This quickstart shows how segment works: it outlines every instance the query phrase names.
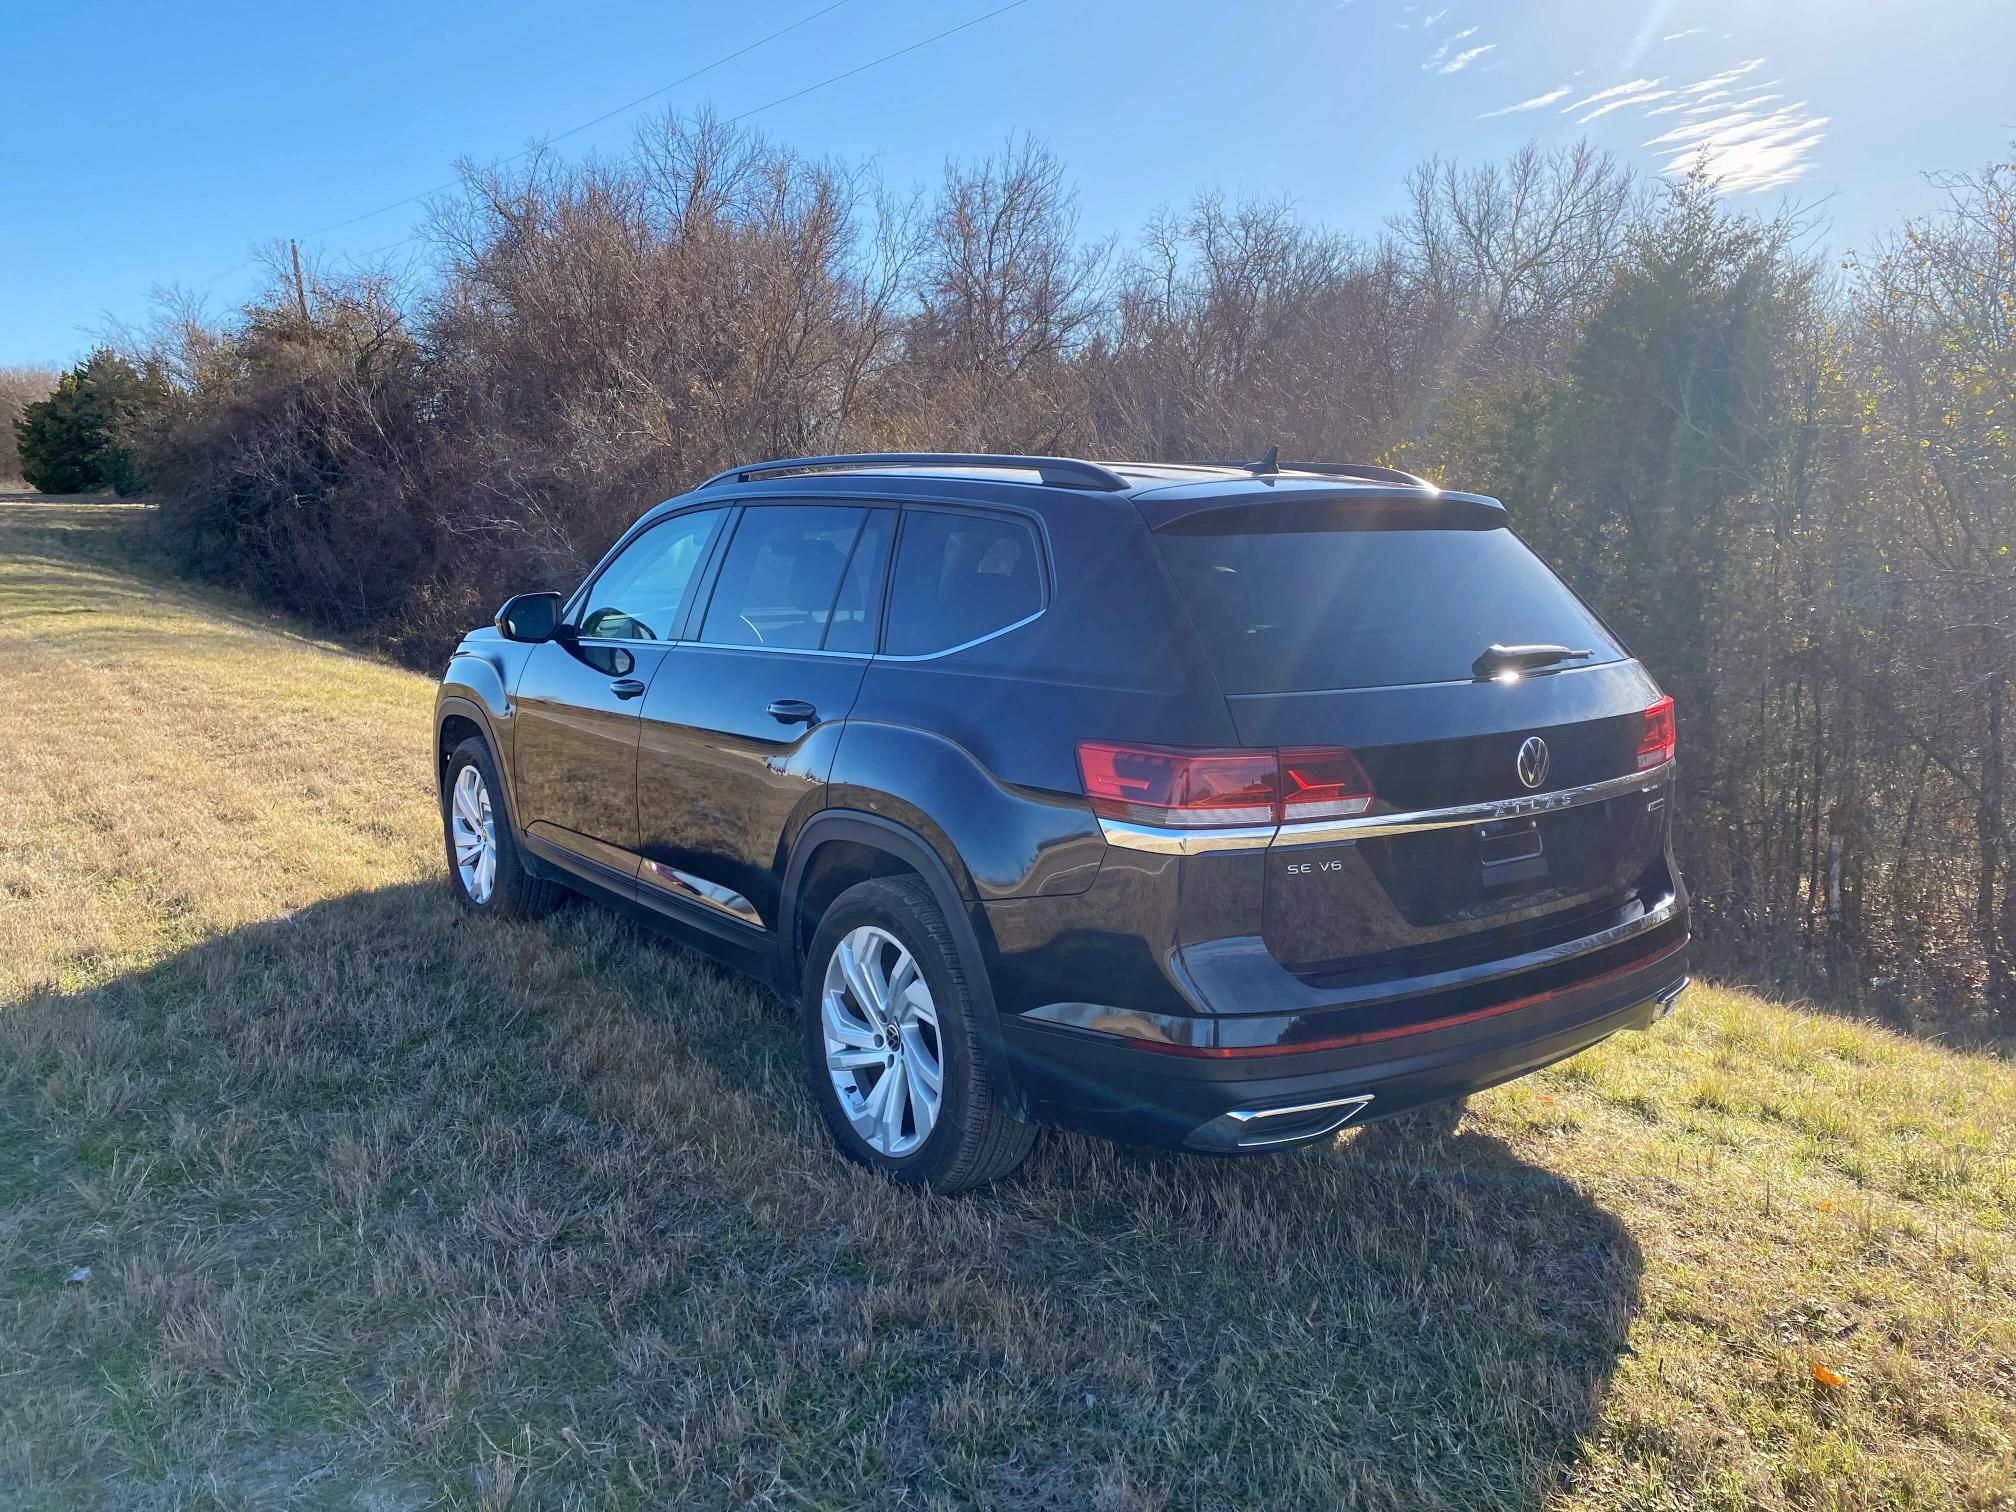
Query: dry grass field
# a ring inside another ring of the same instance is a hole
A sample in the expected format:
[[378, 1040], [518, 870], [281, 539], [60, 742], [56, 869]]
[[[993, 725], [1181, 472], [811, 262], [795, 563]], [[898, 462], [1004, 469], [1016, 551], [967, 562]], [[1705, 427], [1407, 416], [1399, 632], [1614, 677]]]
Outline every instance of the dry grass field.
[[572, 907], [536, 927], [472, 923], [449, 904], [427, 762], [429, 683], [145, 575], [120, 553], [128, 507], [0, 501], [0, 1504], [10, 1507], [873, 1507], [2009, 1507], [2016, 1482], [2016, 1080], [2010, 1066], [1727, 990], [1700, 990], [1676, 1019], [1481, 1098], [1453, 1137], [1369, 1128], [1302, 1155], [1224, 1164], [1052, 1138], [1017, 1180], [961, 1200], [916, 1199], [841, 1163], [799, 1088], [794, 1032], [774, 1002], [595, 907]]

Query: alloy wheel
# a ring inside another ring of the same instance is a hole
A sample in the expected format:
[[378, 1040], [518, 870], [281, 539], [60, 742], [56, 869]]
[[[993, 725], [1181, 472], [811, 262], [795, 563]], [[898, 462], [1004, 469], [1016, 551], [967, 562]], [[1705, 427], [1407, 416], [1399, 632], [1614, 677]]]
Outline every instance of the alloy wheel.
[[488, 904], [495, 889], [498, 857], [495, 813], [481, 772], [474, 764], [463, 767], [456, 779], [452, 795], [451, 838], [460, 882], [471, 901], [479, 905]]
[[939, 1117], [943, 1090], [943, 1049], [937, 1007], [912, 954], [886, 930], [864, 924], [841, 937], [828, 962], [821, 997], [821, 1025], [826, 1064], [842, 1108], [856, 1133], [878, 1154], [895, 1159], [914, 1153], [927, 1140]]

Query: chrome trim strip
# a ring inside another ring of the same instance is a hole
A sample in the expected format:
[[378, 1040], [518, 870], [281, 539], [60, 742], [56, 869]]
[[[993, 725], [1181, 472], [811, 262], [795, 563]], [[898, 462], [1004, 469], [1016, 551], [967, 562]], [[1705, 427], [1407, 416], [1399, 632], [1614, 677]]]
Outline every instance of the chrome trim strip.
[[1656, 768], [1578, 787], [1450, 808], [1389, 815], [1376, 815], [1281, 826], [1276, 843], [1287, 845], [1329, 843], [1482, 824], [1581, 807], [1656, 788], [1671, 776], [1677, 763], [1669, 760]]
[[1275, 826], [1193, 829], [1139, 825], [1100, 816], [1099, 822], [1107, 842], [1118, 847], [1165, 855], [1190, 855], [1233, 850], [1262, 849], [1272, 844], [1278, 832]]
[[695, 641], [669, 642], [669, 645], [700, 649], [806, 656], [816, 656], [865, 661], [871, 659], [872, 653], [815, 647], [809, 648], [770, 645], [766, 643], [748, 644]]
[[1692, 983], [1691, 975], [1682, 978], [1679, 982], [1655, 994], [1657, 1009], [1654, 1018], [1655, 1022], [1662, 1020], [1674, 1012], [1688, 992]]
[[874, 659], [881, 662], [908, 663], [931, 661], [967, 650], [1012, 632], [1034, 622], [1048, 611], [1047, 593], [1044, 604], [1030, 615], [978, 637], [942, 650], [929, 653], [909, 654], [875, 653]]
[[640, 879], [675, 895], [694, 900], [743, 923], [761, 928], [762, 920], [754, 905], [742, 895], [728, 888], [649, 858], [641, 858]]
[[1674, 775], [1675, 760], [1645, 771], [1578, 787], [1450, 808], [1319, 821], [1278, 826], [1196, 830], [1134, 824], [1101, 817], [1099, 822], [1108, 844], [1157, 854], [1188, 855], [1217, 851], [1324, 844], [1484, 824], [1584, 806], [1656, 788]]
[[[1345, 1125], [1374, 1100], [1372, 1093], [1280, 1108], [1235, 1110], [1223, 1115], [1239, 1129], [1235, 1142], [1237, 1148], [1250, 1149], [1279, 1144], [1303, 1142], [1324, 1137]], [[1246, 1133], [1258, 1121], [1274, 1117], [1323, 1111], [1327, 1109], [1342, 1109], [1334, 1120], [1317, 1129], [1305, 1129], [1290, 1134], [1267, 1137]]]

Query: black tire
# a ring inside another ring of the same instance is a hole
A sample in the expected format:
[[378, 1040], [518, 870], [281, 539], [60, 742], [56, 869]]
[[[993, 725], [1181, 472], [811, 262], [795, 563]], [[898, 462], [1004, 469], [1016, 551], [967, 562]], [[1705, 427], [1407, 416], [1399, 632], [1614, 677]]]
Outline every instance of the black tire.
[[[956, 942], [928, 886], [920, 878], [905, 876], [866, 881], [842, 893], [826, 911], [815, 934], [804, 973], [800, 1012], [809, 1083], [833, 1140], [849, 1158], [902, 1185], [948, 1194], [999, 1180], [1021, 1164], [1034, 1145], [1038, 1130], [1009, 1116], [995, 1096], [992, 1067]], [[827, 966], [839, 942], [853, 929], [870, 924], [892, 935], [915, 960], [937, 1010], [939, 1051], [943, 1075], [940, 1109], [935, 1124], [918, 1150], [896, 1159], [877, 1151], [853, 1129], [827, 1067], [821, 1014]]]
[[[514, 920], [530, 920], [550, 912], [561, 896], [559, 885], [528, 873], [515, 837], [503, 787], [492, 753], [483, 739], [472, 735], [455, 749], [447, 766], [441, 790], [441, 809], [450, 887], [464, 906], [479, 914]], [[476, 768], [488, 793], [496, 820], [496, 879], [489, 899], [479, 902], [464, 885], [456, 859], [452, 825], [452, 802], [457, 780], [464, 768]]]

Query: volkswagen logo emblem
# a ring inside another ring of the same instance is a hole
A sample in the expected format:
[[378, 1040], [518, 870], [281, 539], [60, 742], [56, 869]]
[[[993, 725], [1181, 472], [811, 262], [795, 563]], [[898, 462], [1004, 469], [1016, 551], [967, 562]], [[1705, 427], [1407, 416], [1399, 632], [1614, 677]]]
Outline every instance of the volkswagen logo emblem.
[[1517, 775], [1523, 786], [1529, 790], [1539, 788], [1547, 777], [1551, 759], [1548, 745], [1540, 736], [1529, 736], [1518, 749], [1516, 760]]

